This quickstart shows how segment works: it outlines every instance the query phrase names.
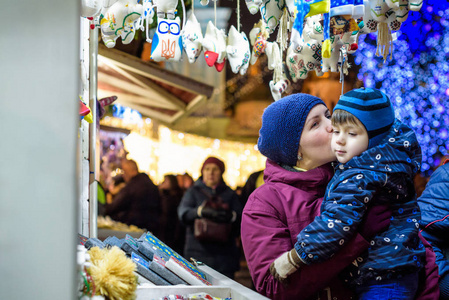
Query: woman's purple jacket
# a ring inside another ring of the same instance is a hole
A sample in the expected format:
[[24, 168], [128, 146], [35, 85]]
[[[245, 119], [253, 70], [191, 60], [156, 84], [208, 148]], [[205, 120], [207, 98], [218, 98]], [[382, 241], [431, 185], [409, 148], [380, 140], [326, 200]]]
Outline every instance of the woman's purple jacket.
[[[269, 271], [270, 264], [282, 254], [293, 249], [298, 233], [318, 216], [326, 187], [333, 175], [333, 170], [330, 164], [325, 165], [305, 172], [294, 172], [286, 170], [268, 158], [264, 175], [265, 183], [251, 194], [243, 211], [241, 227], [241, 237], [245, 255], [254, 284], [258, 292], [272, 299], [350, 299], [350, 292], [336, 276], [361, 253], [369, 247], [369, 243], [358, 233], [349, 244], [326, 262], [310, 266], [306, 266], [288, 277], [289, 283], [287, 287], [273, 278]], [[430, 299], [436, 295], [428, 291], [430, 297], [421, 299]], [[434, 282], [431, 286], [438, 285]]]

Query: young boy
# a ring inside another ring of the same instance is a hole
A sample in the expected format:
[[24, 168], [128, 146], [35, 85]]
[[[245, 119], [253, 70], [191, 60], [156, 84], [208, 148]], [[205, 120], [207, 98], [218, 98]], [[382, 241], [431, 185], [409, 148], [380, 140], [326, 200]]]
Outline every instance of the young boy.
[[395, 118], [393, 108], [388, 97], [377, 89], [360, 88], [342, 95], [334, 110], [332, 117], [333, 132], [331, 145], [339, 162], [334, 176], [328, 185], [321, 209], [321, 214], [299, 234], [294, 249], [285, 253], [273, 262], [270, 271], [277, 278], [282, 280], [302, 266], [322, 262], [328, 259], [341, 249], [354, 235], [362, 221], [368, 206], [388, 204], [392, 211], [391, 223], [386, 231], [372, 238], [371, 247], [344, 272], [347, 276], [346, 281], [353, 286], [358, 299], [413, 299], [417, 290], [418, 282], [418, 272], [424, 260], [425, 251], [418, 237], [420, 215], [413, 183], [413, 177], [420, 168], [421, 151], [414, 132], [407, 126]]

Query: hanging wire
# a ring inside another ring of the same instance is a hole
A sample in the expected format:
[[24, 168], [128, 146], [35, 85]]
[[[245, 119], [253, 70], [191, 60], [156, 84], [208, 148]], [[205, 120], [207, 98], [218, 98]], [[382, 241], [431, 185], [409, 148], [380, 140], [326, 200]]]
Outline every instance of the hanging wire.
[[217, 24], [217, 0], [214, 0], [214, 12], [215, 24], [215, 28]]
[[240, 0], [237, 0], [237, 30], [240, 34]]
[[341, 63], [340, 68], [340, 82], [342, 85], [341, 91], [341, 95], [345, 94], [344, 93], [344, 74], [343, 69], [345, 60], [344, 57], [343, 51], [340, 48], [340, 59]]

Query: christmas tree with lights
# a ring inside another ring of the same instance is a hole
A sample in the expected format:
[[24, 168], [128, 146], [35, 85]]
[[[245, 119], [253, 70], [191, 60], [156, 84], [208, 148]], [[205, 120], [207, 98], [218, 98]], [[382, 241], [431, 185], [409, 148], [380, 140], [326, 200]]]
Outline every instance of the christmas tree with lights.
[[422, 172], [429, 175], [440, 162], [442, 156], [448, 155], [449, 147], [449, 0], [427, 0], [424, 4], [420, 12], [410, 12], [409, 17], [397, 33], [398, 38], [393, 42], [394, 48], [393, 58], [385, 61], [380, 57], [376, 57], [376, 34], [361, 36], [359, 43], [359, 50], [355, 54], [355, 63], [361, 67], [357, 78], [363, 82], [365, 87], [378, 88], [389, 96], [395, 109], [396, 117], [414, 129], [423, 152]]

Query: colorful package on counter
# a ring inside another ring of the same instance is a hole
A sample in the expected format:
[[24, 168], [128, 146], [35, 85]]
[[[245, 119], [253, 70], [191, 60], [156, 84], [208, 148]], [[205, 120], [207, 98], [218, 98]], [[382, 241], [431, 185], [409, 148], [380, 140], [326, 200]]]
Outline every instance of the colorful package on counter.
[[214, 297], [206, 293], [203, 292], [199, 293], [189, 294], [187, 299], [189, 300], [193, 299], [204, 300], [232, 300], [232, 298], [231, 297], [223, 298]]
[[192, 299], [201, 300], [232, 300], [232, 298], [230, 297], [226, 298], [222, 298], [214, 297], [206, 293], [202, 292], [203, 293], [197, 293], [185, 295], [170, 295], [160, 298], [160, 300], [179, 300], [177, 299], [184, 300], [194, 300]]

